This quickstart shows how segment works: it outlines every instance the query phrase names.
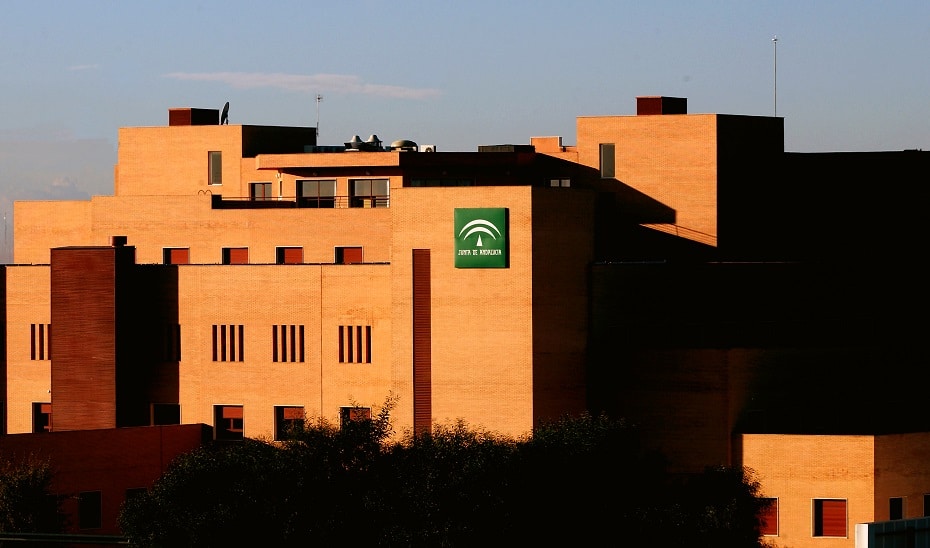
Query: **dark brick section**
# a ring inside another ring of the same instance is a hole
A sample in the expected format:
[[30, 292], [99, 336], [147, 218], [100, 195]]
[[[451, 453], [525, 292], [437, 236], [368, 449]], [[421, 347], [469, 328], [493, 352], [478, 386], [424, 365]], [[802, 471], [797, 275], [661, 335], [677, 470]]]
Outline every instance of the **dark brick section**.
[[56, 248], [51, 250], [51, 322], [60, 333], [53, 341], [53, 362], [51, 376], [52, 430], [65, 431], [116, 427], [116, 256], [117, 248], [107, 247], [89, 248]]
[[[69, 532], [91, 534], [120, 534], [117, 524], [118, 513], [127, 489], [149, 488], [175, 457], [199, 447], [212, 438], [212, 427], [202, 424], [165, 426], [47, 433], [43, 434], [14, 434], [0, 437], [0, 457], [14, 459], [36, 458], [49, 461], [55, 471], [52, 488], [55, 493], [64, 496], [63, 510], [70, 516]], [[100, 491], [102, 519], [100, 529], [80, 529], [78, 521], [78, 493]]]

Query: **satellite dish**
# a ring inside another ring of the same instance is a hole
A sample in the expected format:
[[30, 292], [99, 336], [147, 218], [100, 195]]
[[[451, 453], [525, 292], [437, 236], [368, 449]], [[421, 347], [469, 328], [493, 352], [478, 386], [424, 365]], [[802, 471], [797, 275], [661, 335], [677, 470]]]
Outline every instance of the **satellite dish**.
[[223, 108], [221, 118], [220, 125], [224, 124], [228, 125], [228, 120], [229, 102], [226, 102]]

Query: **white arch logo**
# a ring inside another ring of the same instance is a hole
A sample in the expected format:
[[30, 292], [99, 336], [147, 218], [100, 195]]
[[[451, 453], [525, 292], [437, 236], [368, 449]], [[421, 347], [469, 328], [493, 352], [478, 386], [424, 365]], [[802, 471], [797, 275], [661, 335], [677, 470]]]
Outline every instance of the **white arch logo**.
[[505, 268], [509, 267], [508, 256], [508, 213], [506, 208], [455, 208], [454, 214], [455, 266], [459, 268]]
[[486, 234], [495, 240], [503, 235], [494, 223], [484, 219], [477, 219], [467, 223], [459, 232], [459, 238], [466, 240], [473, 235], [477, 235], [476, 247], [483, 247], [483, 243], [481, 237], [482, 233]]

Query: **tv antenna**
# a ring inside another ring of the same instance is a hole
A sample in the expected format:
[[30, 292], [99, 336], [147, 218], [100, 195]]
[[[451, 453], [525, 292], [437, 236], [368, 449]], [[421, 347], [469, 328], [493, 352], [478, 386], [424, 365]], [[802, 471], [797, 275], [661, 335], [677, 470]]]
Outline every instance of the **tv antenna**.
[[774, 116], [778, 117], [777, 116], [777, 40], [778, 42], [777, 35], [773, 35], [772, 41], [773, 45], [773, 104]]
[[321, 94], [316, 94], [315, 98], [316, 104], [316, 137], [319, 138], [319, 112], [320, 104], [323, 98]]

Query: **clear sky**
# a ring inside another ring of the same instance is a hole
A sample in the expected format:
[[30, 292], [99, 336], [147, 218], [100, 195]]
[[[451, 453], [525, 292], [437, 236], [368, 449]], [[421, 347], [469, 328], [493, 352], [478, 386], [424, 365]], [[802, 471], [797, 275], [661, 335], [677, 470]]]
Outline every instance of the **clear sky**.
[[169, 107], [221, 108], [229, 100], [231, 124], [320, 126], [320, 144], [342, 144], [357, 134], [363, 139], [374, 133], [386, 143], [402, 138], [435, 145], [439, 151], [473, 151], [483, 144], [527, 144], [531, 136], [561, 135], [565, 144], [574, 144], [577, 115], [634, 114], [636, 95], [686, 96], [689, 112], [785, 117], [785, 150], [802, 152], [930, 149], [930, 3], [926, 0], [865, 1], [855, 0], [592, 1], [508, 0], [238, 1], [3, 0], [0, 4], [0, 209], [11, 218], [11, 200], [77, 198], [112, 193], [117, 131], [122, 126], [166, 125]]

